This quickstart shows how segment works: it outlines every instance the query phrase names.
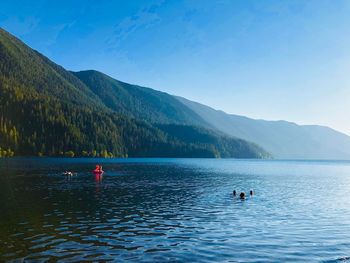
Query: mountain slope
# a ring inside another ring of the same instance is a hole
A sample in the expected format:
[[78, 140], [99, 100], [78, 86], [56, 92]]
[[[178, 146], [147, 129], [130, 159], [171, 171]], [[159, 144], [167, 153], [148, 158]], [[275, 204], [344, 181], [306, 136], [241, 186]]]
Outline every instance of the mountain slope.
[[[241, 140], [239, 141], [244, 147], [238, 148], [238, 140], [233, 138], [226, 139], [220, 135], [204, 129], [196, 130], [198, 137], [204, 134], [210, 135], [207, 140], [201, 141], [194, 139], [183, 138], [177, 135], [141, 119], [136, 119], [130, 114], [121, 114], [111, 107], [106, 105], [95, 93], [74, 75], [37, 52], [31, 49], [19, 40], [0, 28], [0, 157], [6, 148], [6, 155], [14, 150], [16, 155], [42, 155], [55, 156], [60, 155], [75, 156], [140, 156], [149, 157], [153, 156], [166, 157], [241, 157], [260, 158], [268, 155], [265, 151], [253, 144]], [[166, 108], [169, 103], [180, 106], [190, 112], [188, 108], [171, 97], [167, 97], [162, 107]], [[184, 118], [188, 115], [176, 115], [176, 122], [185, 122], [180, 117]], [[178, 125], [179, 132], [191, 126]], [[161, 111], [164, 116], [172, 116], [169, 112]]]
[[350, 137], [341, 133], [324, 126], [306, 125], [305, 126], [285, 121], [274, 121], [256, 120], [241, 116], [228, 114], [222, 111], [215, 110], [207, 106], [177, 96], [177, 99], [193, 110], [207, 122], [221, 131], [229, 135], [234, 136], [257, 143], [272, 154], [275, 158], [306, 159], [350, 159]]
[[143, 87], [122, 82], [114, 79], [100, 72], [92, 70], [87, 71], [71, 72], [90, 88], [92, 92], [98, 96], [104, 103], [107, 107], [119, 113], [125, 114], [135, 118], [142, 119], [152, 122], [163, 123], [173, 123], [195, 125], [199, 125], [209, 127], [210, 125], [203, 120], [200, 116], [172, 96], [166, 93]]
[[306, 126], [302, 126], [286, 121], [274, 121], [254, 120], [246, 117], [235, 115], [230, 115], [223, 112], [214, 110], [209, 107], [182, 98], [169, 95], [165, 93], [142, 87], [128, 84], [113, 79], [102, 73], [94, 71], [82, 71], [74, 73], [84, 83], [104, 102], [105, 106], [119, 112], [133, 117], [145, 119], [154, 122], [159, 122], [169, 124], [182, 123], [204, 127], [204, 128], [219, 131], [231, 136], [253, 142], [261, 146], [272, 154], [275, 158], [294, 159], [350, 159], [350, 142], [349, 137], [326, 127]]
[[58, 65], [54, 63], [36, 51], [31, 49], [22, 42], [7, 32], [0, 28], [0, 38], [1, 42], [0, 47], [0, 55], [1, 61], [0, 66], [1, 78], [10, 81], [12, 85], [21, 86], [25, 86], [25, 90], [39, 92], [40, 94], [47, 95], [58, 98], [62, 101], [75, 104], [76, 105], [85, 105], [88, 103], [97, 107], [103, 107], [103, 105], [98, 97], [87, 88], [80, 80]]
[[233, 156], [239, 156], [242, 158], [251, 158], [251, 156], [255, 156], [257, 158], [271, 158], [272, 156], [259, 146], [256, 144], [248, 143], [244, 140], [227, 136], [219, 136], [213, 131], [209, 131], [204, 129], [200, 127], [192, 126], [185, 126], [173, 124], [159, 124], [156, 126], [171, 136], [187, 143], [191, 143], [196, 142], [196, 144], [204, 145], [210, 143], [211, 145], [215, 145], [214, 152], [216, 152], [215, 156], [220, 157], [227, 158]]

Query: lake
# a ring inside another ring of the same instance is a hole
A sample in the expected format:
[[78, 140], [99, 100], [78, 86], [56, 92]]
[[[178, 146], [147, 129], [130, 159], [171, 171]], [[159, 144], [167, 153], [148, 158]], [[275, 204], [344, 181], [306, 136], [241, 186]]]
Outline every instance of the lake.
[[[350, 162], [340, 161], [288, 161], [266, 160], [200, 159], [62, 159], [40, 158], [0, 159], [0, 261], [27, 262], [45, 262], [49, 259], [60, 262], [100, 261], [161, 262], [320, 262], [339, 262], [348, 260], [350, 256]], [[241, 200], [231, 194], [234, 189], [248, 193], [251, 189], [255, 192], [254, 196]], [[101, 178], [91, 173], [96, 163], [102, 163], [105, 172]], [[75, 176], [69, 177], [61, 175], [66, 170], [77, 172]]]

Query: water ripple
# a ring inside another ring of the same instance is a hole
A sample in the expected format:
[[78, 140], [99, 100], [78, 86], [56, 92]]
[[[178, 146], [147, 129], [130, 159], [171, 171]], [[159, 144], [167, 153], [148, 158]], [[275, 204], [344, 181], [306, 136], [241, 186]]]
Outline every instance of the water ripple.
[[[91, 164], [78, 161], [70, 163], [71, 169], [78, 172], [77, 176], [67, 178], [61, 175], [62, 166], [67, 167], [67, 162], [52, 161], [51, 165], [38, 162], [34, 168], [22, 160], [22, 164], [11, 167], [6, 177], [0, 175], [0, 207], [2, 214], [0, 218], [0, 261], [45, 262], [49, 260], [60, 262], [103, 261], [160, 262], [219, 262], [348, 262], [350, 253], [350, 199], [350, 165], [346, 163], [250, 161], [220, 160], [174, 160], [128, 163], [104, 163], [107, 173], [101, 178], [95, 178], [90, 172]], [[241, 200], [232, 196], [232, 189], [248, 192], [254, 188], [255, 196]]]

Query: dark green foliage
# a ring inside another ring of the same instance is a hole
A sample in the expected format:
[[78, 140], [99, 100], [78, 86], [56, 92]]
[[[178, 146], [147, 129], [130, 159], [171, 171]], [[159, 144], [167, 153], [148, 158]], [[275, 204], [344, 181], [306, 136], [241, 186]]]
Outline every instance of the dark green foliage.
[[[94, 85], [89, 87], [75, 76], [28, 47], [6, 32], [0, 29], [0, 147], [0, 157], [17, 155], [55, 156], [75, 157], [79, 156], [90, 157], [190, 157], [244, 157], [259, 158], [265, 156], [265, 152], [254, 145], [241, 140], [226, 138], [203, 129], [186, 126], [179, 124], [189, 122], [191, 118], [200, 122], [200, 118], [185, 106], [167, 94], [160, 93], [149, 89], [145, 89], [119, 82], [103, 75], [108, 81], [93, 78]], [[171, 126], [164, 126], [164, 123], [178, 123]], [[163, 125], [156, 125], [158, 119]], [[116, 89], [115, 85], [120, 85], [120, 89]], [[123, 91], [127, 94], [120, 95]], [[194, 140], [197, 136], [199, 140]]]
[[212, 153], [214, 153], [215, 157], [228, 158], [228, 157], [251, 158], [253, 156], [256, 158], [270, 158], [271, 156], [260, 147], [257, 145], [251, 143], [247, 143], [246, 141], [239, 139], [221, 135], [219, 135], [212, 131], [197, 127], [184, 125], [173, 125], [171, 124], [167, 125], [161, 124], [163, 125], [157, 125], [161, 130], [165, 132], [172, 137], [184, 142], [194, 145], [200, 145], [204, 149], [210, 149]]
[[0, 158], [3, 157], [10, 157], [14, 156], [14, 153], [10, 148], [6, 149], [2, 149], [0, 146]]
[[98, 97], [93, 94], [80, 80], [61, 67], [55, 64], [37, 52], [31, 49], [5, 31], [0, 28], [0, 60], [1, 58], [0, 69], [1, 77], [7, 80], [10, 85], [21, 86], [28, 91], [37, 91], [42, 95], [46, 95], [58, 98], [63, 101], [73, 103], [76, 105], [85, 105], [90, 102], [95, 107], [102, 107], [102, 104]]
[[122, 82], [114, 79], [102, 73], [92, 70], [87, 71], [71, 72], [76, 76], [90, 88], [92, 92], [96, 94], [106, 106], [116, 112], [136, 118], [141, 119], [155, 123], [172, 123], [196, 125], [202, 125], [206, 124], [201, 117], [195, 113], [172, 96], [166, 93], [143, 87]]

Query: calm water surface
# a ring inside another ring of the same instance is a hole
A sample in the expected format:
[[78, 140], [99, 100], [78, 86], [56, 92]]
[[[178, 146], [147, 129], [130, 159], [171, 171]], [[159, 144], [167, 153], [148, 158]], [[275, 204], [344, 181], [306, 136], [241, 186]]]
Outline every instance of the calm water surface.
[[[346, 261], [350, 255], [350, 162], [221, 160], [205, 159], [130, 159], [126, 160], [70, 159], [38, 159], [22, 159], [0, 160], [0, 261], [27, 262], [45, 262], [49, 260], [63, 262], [91, 261], [172, 262], [287, 262], [336, 262]], [[248, 192], [252, 188], [256, 195], [243, 201], [232, 196], [232, 189]], [[95, 163], [102, 163], [106, 172], [101, 179], [91, 174]], [[64, 169], [78, 173], [74, 177], [68, 178], [60, 174]]]

